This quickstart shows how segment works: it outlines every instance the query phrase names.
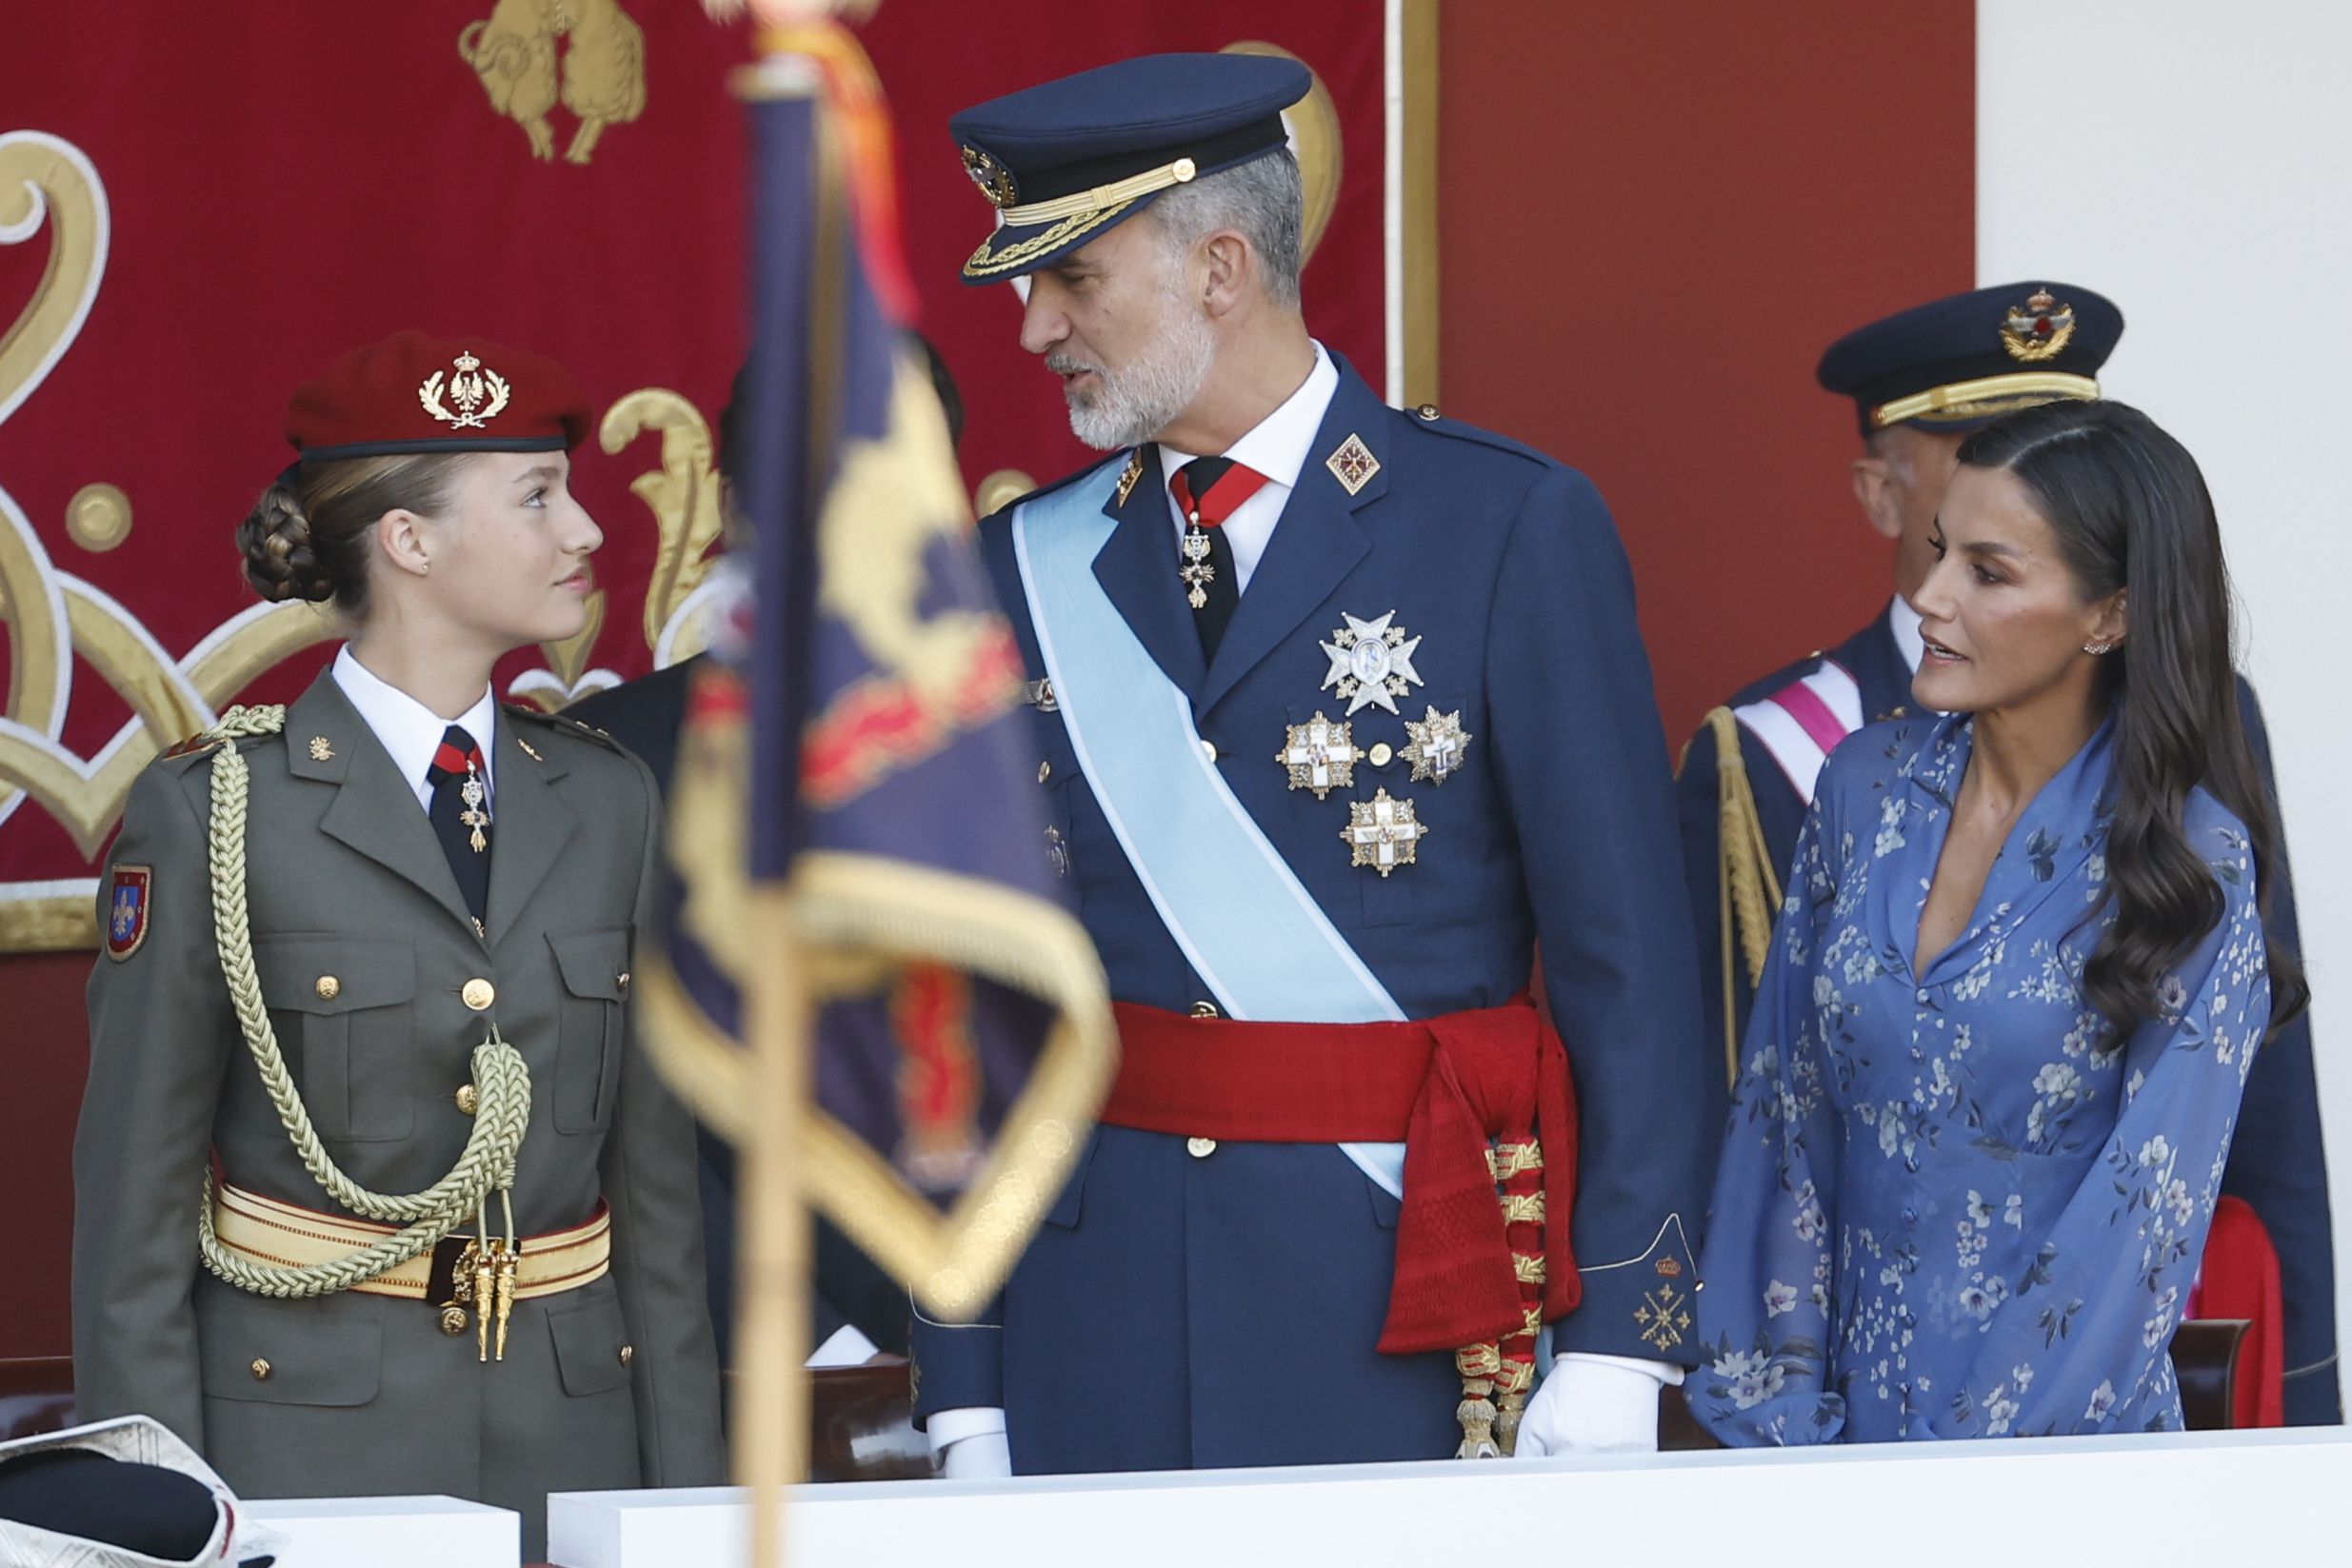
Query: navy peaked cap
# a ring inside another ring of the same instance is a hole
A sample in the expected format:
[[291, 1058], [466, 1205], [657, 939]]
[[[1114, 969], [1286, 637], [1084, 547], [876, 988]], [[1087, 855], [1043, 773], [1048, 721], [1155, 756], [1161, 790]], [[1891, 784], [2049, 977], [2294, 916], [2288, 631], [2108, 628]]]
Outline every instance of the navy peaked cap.
[[949, 122], [967, 171], [998, 213], [1000, 225], [962, 268], [966, 282], [992, 282], [1051, 265], [1179, 185], [1265, 156], [1287, 142], [1280, 112], [1307, 95], [1313, 78], [1304, 64], [1287, 57], [1227, 53], [1144, 55], [1058, 79], [967, 109]]
[[2123, 316], [2115, 303], [2084, 288], [2055, 282], [2026, 281], [1958, 294], [1919, 306], [1850, 331], [1825, 350], [1816, 373], [1823, 388], [1855, 399], [1864, 434], [1903, 423], [1952, 433], [1973, 429], [2014, 408], [2068, 398], [2098, 398], [2097, 375], [2123, 333]]

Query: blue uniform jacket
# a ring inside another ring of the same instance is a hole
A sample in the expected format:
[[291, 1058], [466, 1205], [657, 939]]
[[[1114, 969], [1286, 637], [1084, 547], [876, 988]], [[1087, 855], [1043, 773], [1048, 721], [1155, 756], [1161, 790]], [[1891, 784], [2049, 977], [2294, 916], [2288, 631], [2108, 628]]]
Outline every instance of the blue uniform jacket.
[[[2263, 1045], [2246, 1083], [2222, 1188], [2250, 1203], [2279, 1250], [2285, 1316], [2285, 1411], [2289, 1424], [2333, 1424], [2341, 1419], [2336, 1363], [2332, 1233], [2308, 1013]], [[1713, 731], [1703, 727], [1689, 744], [1678, 779], [1677, 797], [1688, 896], [1703, 977], [1702, 1001], [1709, 1041], [1724, 1040], [1718, 881], [1720, 859], [1716, 745]], [[1884, 613], [1825, 654], [1856, 677], [1866, 723], [1902, 715], [1910, 702], [1911, 673]], [[1741, 727], [1742, 753], [1773, 863], [1786, 868], [1795, 854], [1805, 805], [1755, 735]], [[2300, 951], [2292, 876], [2282, 844], [2269, 913], [2272, 937]], [[2238, 690], [2242, 720], [2276, 807], [2268, 737], [2256, 695], [2241, 676]], [[1734, 707], [1764, 698], [1815, 669], [1824, 656], [1816, 653], [1740, 689], [1725, 705]], [[1744, 1039], [1753, 994], [1744, 965], [1735, 956], [1732, 978], [1738, 1030]]]
[[[1693, 1251], [1719, 1130], [1704, 1112], [1717, 1068], [1700, 1028], [1664, 747], [1626, 561], [1602, 499], [1584, 476], [1496, 435], [1389, 408], [1343, 363], [1341, 387], [1212, 665], [1206, 665], [1178, 578], [1177, 543], [1153, 447], [1095, 563], [1096, 577], [1163, 671], [1184, 690], [1225, 780], [1327, 916], [1410, 1017], [1500, 1005], [1527, 988], [1539, 941], [1544, 984], [1574, 1069], [1583, 1127], [1573, 1237], [1585, 1300], [1554, 1331], [1557, 1346], [1693, 1364]], [[1380, 1357], [1374, 1349], [1386, 1308], [1399, 1204], [1333, 1146], [1234, 1142], [1195, 1153], [1181, 1137], [1100, 1128], [984, 1327], [917, 1323], [918, 1418], [963, 1405], [1004, 1405], [1015, 1468], [1025, 1473], [1445, 1457], [1460, 1439], [1451, 1356]], [[1159, 919], [1107, 824], [1057, 713], [1038, 710], [1034, 726], [1053, 833], [1117, 999], [1182, 1012], [1210, 995]], [[1425, 685], [1353, 717], [1355, 744], [1405, 746], [1405, 720], [1458, 711], [1471, 738], [1463, 768], [1441, 785], [1411, 782], [1401, 755], [1320, 802], [1274, 761], [1290, 724], [1343, 713], [1321, 645], [1346, 622], [1393, 612]], [[1427, 831], [1417, 860], [1385, 878], [1349, 863], [1347, 804], [1385, 789], [1414, 801]], [[983, 548], [1035, 679], [1044, 673], [1010, 542], [1008, 514], [983, 522]], [[1354, 434], [1379, 468], [1353, 496], [1325, 464]]]

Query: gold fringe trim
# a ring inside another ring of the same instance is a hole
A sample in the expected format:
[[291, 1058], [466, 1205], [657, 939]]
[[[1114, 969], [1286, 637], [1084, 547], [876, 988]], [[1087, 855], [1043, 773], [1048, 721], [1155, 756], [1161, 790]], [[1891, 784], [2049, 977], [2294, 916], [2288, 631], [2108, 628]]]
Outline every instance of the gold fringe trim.
[[1703, 722], [1714, 736], [1717, 760], [1719, 821], [1719, 913], [1727, 1081], [1736, 1082], [1740, 1053], [1734, 961], [1735, 939], [1751, 987], [1760, 982], [1768, 951], [1772, 925], [1783, 893], [1758, 813], [1740, 742], [1737, 719], [1727, 706], [1711, 709]]

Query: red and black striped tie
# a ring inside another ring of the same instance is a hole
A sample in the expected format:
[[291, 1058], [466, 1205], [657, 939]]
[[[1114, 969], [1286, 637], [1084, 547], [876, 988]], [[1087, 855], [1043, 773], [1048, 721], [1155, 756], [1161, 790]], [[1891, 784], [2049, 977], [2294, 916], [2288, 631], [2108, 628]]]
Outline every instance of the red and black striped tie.
[[429, 815], [468, 907], [478, 926], [486, 917], [489, 862], [489, 823], [487, 775], [480, 747], [462, 726], [451, 725], [447, 728], [427, 775], [431, 790]]

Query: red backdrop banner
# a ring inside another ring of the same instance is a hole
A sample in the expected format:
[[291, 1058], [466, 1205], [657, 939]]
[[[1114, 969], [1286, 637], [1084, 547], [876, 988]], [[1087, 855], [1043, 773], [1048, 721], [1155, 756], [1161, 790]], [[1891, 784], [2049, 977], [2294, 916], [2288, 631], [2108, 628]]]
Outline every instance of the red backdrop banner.
[[[601, 415], [645, 388], [660, 390], [580, 453], [574, 487], [604, 528], [602, 632], [583, 646], [519, 653], [498, 674], [546, 702], [651, 667], [655, 631], [690, 586], [712, 503], [707, 442], [743, 347], [743, 121], [726, 82], [750, 48], [745, 29], [715, 27], [688, 0], [413, 0], [367, 5], [241, 0], [231, 5], [144, 5], [105, 17], [71, 4], [11, 7], [0, 53], [0, 1184], [10, 1193], [10, 1267], [0, 1289], [0, 1356], [65, 1351], [70, 1138], [83, 1076], [82, 954], [7, 951], [86, 943], [96, 861], [137, 765], [231, 702], [290, 699], [332, 646], [307, 609], [269, 615], [241, 581], [232, 529], [289, 455], [280, 433], [287, 393], [343, 349], [409, 326], [552, 353], [572, 370]], [[956, 270], [991, 222], [945, 129], [956, 109], [1135, 52], [1270, 43], [1306, 61], [1329, 98], [1293, 117], [1303, 163], [1329, 182], [1329, 214], [1305, 285], [1324, 339], [1384, 383], [1385, 58], [1383, 0], [1271, 7], [1246, 0], [1080, 6], [1062, 0], [1002, 0], [980, 14], [929, 0], [891, 0], [862, 31], [893, 106], [908, 248], [926, 332], [942, 347], [969, 407], [967, 482], [1009, 468], [1046, 480], [1083, 463], [1053, 379], [1019, 349], [1012, 289], [966, 288]]]
[[[239, 574], [230, 530], [288, 455], [278, 429], [287, 390], [342, 349], [409, 326], [528, 346], [564, 360], [602, 412], [637, 388], [666, 388], [713, 425], [741, 347], [742, 130], [724, 80], [747, 50], [743, 30], [715, 27], [688, 0], [407, 0], [395, 7], [279, 3], [142, 8], [137, 27], [95, 27], [74, 7], [26, 8], [0, 56], [1, 131], [32, 130], [64, 145], [17, 145], [0, 173], [48, 168], [50, 220], [0, 195], [0, 311], [88, 283], [87, 317], [60, 329], [54, 364], [0, 424], [0, 482], [47, 562], [16, 576], [86, 582], [111, 603], [50, 619], [111, 621], [115, 686], [133, 664], [156, 685], [209, 637], [265, 649], [272, 640], [251, 625], [219, 630], [253, 602]], [[946, 133], [948, 114], [981, 99], [1135, 52], [1272, 43], [1316, 69], [1328, 103], [1294, 118], [1309, 168], [1335, 175], [1327, 225], [1306, 283], [1319, 328], [1379, 383], [1384, 353], [1384, 7], [1367, 0], [1273, 10], [1246, 0], [1090, 9], [1083, 30], [1052, 0], [1015, 0], [946, 39], [937, 5], [886, 5], [864, 33], [893, 106], [921, 325], [941, 347], [970, 407], [966, 457], [972, 482], [1003, 469], [1048, 479], [1086, 460], [1067, 429], [1057, 384], [1017, 348], [1017, 304], [1008, 286], [967, 289], [956, 270], [991, 221]], [[608, 533], [596, 566], [607, 595], [601, 633], [589, 645], [518, 655], [500, 671], [502, 687], [540, 665], [524, 692], [549, 705], [652, 665], [646, 586], [693, 578], [683, 509], [710, 498], [690, 450], [639, 501], [630, 486], [663, 461], [650, 435], [608, 458], [586, 449], [574, 486]], [[37, 800], [0, 817], [0, 888], [86, 876], [136, 759], [88, 784], [58, 772], [98, 756], [132, 717], [132, 705], [92, 667], [68, 665], [71, 685], [59, 714], [8, 712], [38, 735], [0, 740], [0, 789], [37, 749], [83, 819], [80, 842]], [[178, 727], [232, 699], [284, 701], [316, 669], [322, 647], [227, 689], [185, 670]], [[69, 256], [70, 231], [104, 225], [103, 250]], [[6, 668], [30, 675], [13, 619]], [[124, 516], [90, 486], [113, 486], [129, 503]]]

